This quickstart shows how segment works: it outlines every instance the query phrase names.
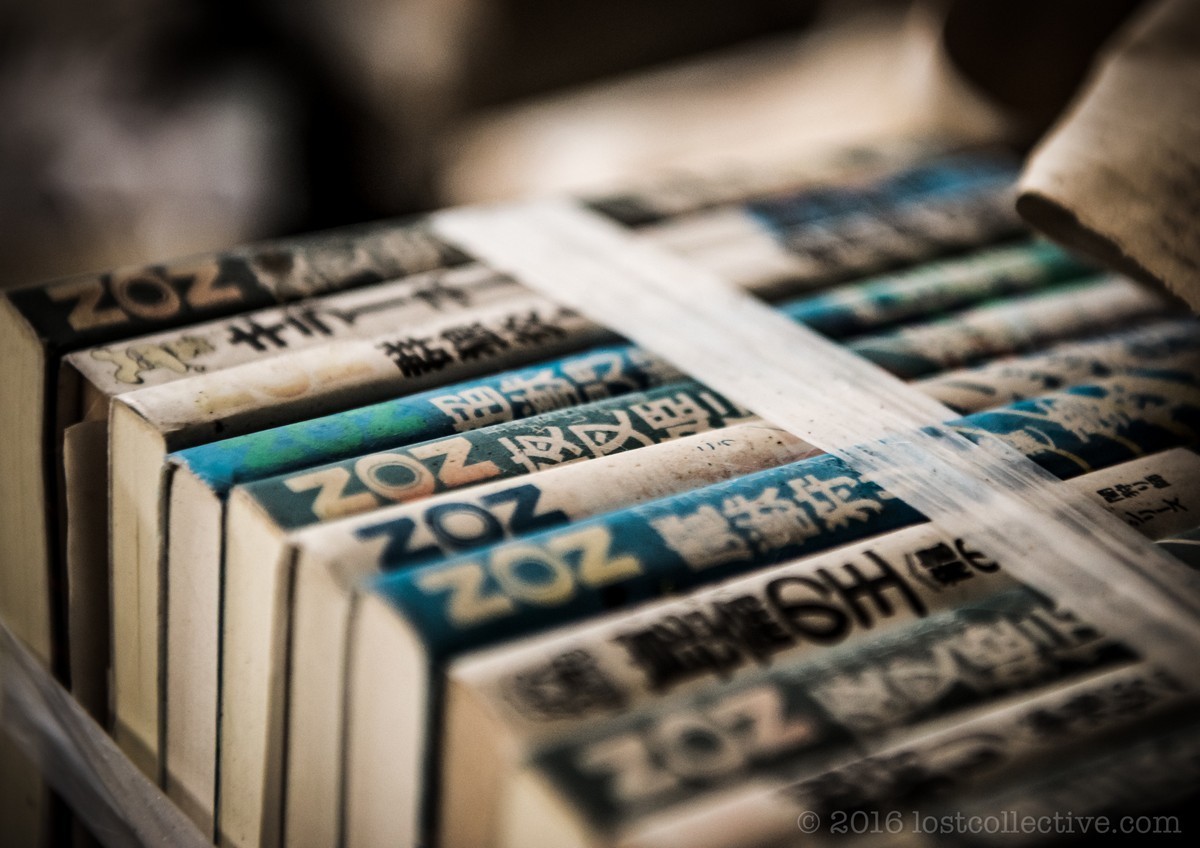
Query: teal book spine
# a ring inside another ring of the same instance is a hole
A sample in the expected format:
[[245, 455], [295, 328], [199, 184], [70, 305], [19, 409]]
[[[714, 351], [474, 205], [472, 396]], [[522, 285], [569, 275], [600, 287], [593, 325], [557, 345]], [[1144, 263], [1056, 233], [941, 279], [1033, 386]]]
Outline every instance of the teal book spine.
[[[236, 485], [458, 433], [655, 387], [682, 378], [678, 372], [648, 354], [628, 345], [609, 347], [357, 409], [244, 435], [179, 452], [174, 457], [222, 496]], [[909, 272], [839, 288], [829, 293], [785, 302], [779, 307], [786, 315], [832, 337], [850, 336], [921, 316], [935, 314], [1073, 279], [1088, 271], [1056, 248], [1037, 241], [984, 251], [969, 258], [929, 263]], [[932, 360], [910, 353], [911, 344], [881, 340], [879, 350], [913, 374], [936, 370]]]
[[752, 200], [745, 205], [748, 211], [773, 231], [785, 234], [796, 231], [800, 228], [851, 215], [873, 214], [878, 217], [907, 204], [926, 205], [943, 198], [973, 192], [982, 192], [1012, 184], [1017, 176], [1015, 161], [1006, 155], [950, 154], [927, 161], [887, 176], [864, 188], [831, 186], [783, 197]]
[[[456, 495], [419, 501], [404, 508], [379, 510], [377, 521], [361, 525], [354, 533], [360, 540], [384, 539], [379, 560], [390, 568], [412, 568], [502, 541], [585, 518], [616, 507], [591, 509], [591, 505], [612, 503], [604, 492], [567, 498], [563, 490], [564, 481], [545, 474], [511, 480], [502, 485], [466, 489]], [[1056, 391], [1062, 388], [1145, 368], [1180, 367], [1195, 359], [1200, 343], [1193, 320], [1184, 320], [1153, 325], [1096, 340], [1066, 345], [1023, 357], [997, 361], [981, 368], [953, 371], [920, 388], [943, 402], [957, 414], [964, 416]], [[696, 471], [699, 475], [731, 436], [735, 442], [745, 437], [738, 426], [705, 435], [707, 442], [692, 447]], [[633, 496], [641, 480], [630, 480], [627, 506], [644, 499]], [[596, 486], [603, 489], [610, 475], [595, 475]], [[658, 457], [647, 455], [641, 463], [662, 462]], [[689, 489], [704, 484], [697, 479]]]
[[1013, 163], [1004, 157], [960, 155], [933, 160], [883, 179], [865, 190], [833, 187], [794, 197], [772, 198], [747, 204], [748, 212], [787, 250], [809, 260], [815, 278], [843, 278], [848, 271], [861, 271], [912, 262], [912, 251], [947, 253], [972, 247], [984, 241], [1016, 236], [1022, 225], [1014, 219], [1012, 189], [1016, 176]]
[[178, 452], [172, 456], [220, 493], [227, 493], [234, 485], [396, 446], [437, 438], [505, 421], [529, 417], [555, 408], [576, 405], [658, 386], [681, 379], [679, 372], [625, 344], [595, 349], [526, 368], [512, 370], [363, 407], [261, 431]]
[[[921, 513], [862, 477], [835, 456], [823, 455], [510, 541], [424, 567], [399, 570], [376, 579], [370, 587], [389, 601], [421, 634], [434, 661], [612, 609], [817, 552], [922, 521]], [[1168, 371], [1133, 373], [959, 419], [950, 426], [969, 438], [998, 437], [1062, 480], [1169, 447], [1193, 445], [1200, 430], [1200, 376]]]
[[245, 488], [281, 528], [293, 529], [320, 521], [372, 510], [389, 503], [402, 503], [489, 481], [514, 478], [570, 462], [615, 454], [726, 426], [751, 418], [751, 413], [693, 381], [684, 381], [577, 407], [572, 407], [347, 460], [247, 484]]
[[[466, 653], [622, 608], [920, 523], [926, 517], [832, 455], [823, 455], [504, 542], [426, 566], [390, 571], [368, 581], [362, 588], [390, 606], [424, 645], [424, 669], [410, 669], [428, 680], [427, 739], [439, 739], [446, 666]], [[998, 438], [1062, 480], [1172, 447], [1195, 445], [1200, 436], [1200, 374], [1166, 370], [1131, 373], [959, 419], [948, 425], [969, 439]], [[437, 781], [432, 746], [423, 755], [427, 781]], [[434, 801], [427, 794], [420, 814], [428, 824]]]
[[[683, 381], [644, 392], [604, 401], [582, 408], [561, 410], [323, 465], [246, 484], [262, 508], [280, 526], [290, 530], [315, 522], [364, 512], [392, 503], [402, 503], [488, 481], [511, 479], [565, 463], [617, 454], [730, 425], [750, 417], [750, 413], [695, 381]], [[1104, 281], [1062, 284], [1043, 294], [1026, 295], [1000, 304], [921, 323], [915, 328], [862, 337], [848, 347], [903, 380], [943, 371], [948, 366], [1035, 347], [1058, 333], [1092, 327], [1128, 314], [1120, 297], [1090, 315], [1088, 304], [1108, 302], [1113, 284]], [[1119, 292], [1130, 284], [1116, 283]]]

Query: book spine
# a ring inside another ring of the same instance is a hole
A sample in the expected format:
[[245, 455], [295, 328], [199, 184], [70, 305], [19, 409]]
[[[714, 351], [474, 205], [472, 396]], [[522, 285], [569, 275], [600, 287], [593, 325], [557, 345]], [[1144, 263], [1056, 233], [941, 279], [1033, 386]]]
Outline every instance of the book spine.
[[[75, 277], [6, 292], [6, 297], [50, 349], [62, 353], [308, 297], [325, 292], [356, 288], [439, 268], [465, 264], [470, 258], [433, 236], [421, 220], [379, 222], [168, 262], [120, 269], [100, 274]], [[899, 171], [870, 186], [840, 192], [840, 210], [870, 210], [879, 206], [882, 197], [918, 202], [929, 195], [935, 182], [943, 193], [957, 186], [977, 187], [991, 175], [1005, 170], [1010, 184], [1016, 171], [992, 159], [967, 156]], [[788, 222], [798, 218], [794, 209], [806, 206], [807, 191], [790, 196]], [[771, 211], [755, 210], [758, 217], [771, 217]], [[820, 200], [821, 209], [829, 208], [828, 200]]]
[[[971, 601], [885, 636], [851, 645], [823, 661], [776, 666], [730, 684], [710, 687], [683, 701], [665, 704], [658, 710], [629, 713], [584, 733], [543, 746], [528, 758], [596, 826], [615, 829], [660, 813], [700, 795], [756, 781], [765, 789], [803, 792], [793, 781], [872, 754], [962, 721], [976, 711], [994, 710], [1014, 696], [1034, 697], [1101, 675], [1118, 672], [1138, 657], [1065, 607], [1023, 587]], [[1182, 702], [1189, 693], [1174, 678], [1143, 668], [1155, 682], [1151, 697], [1162, 706]], [[706, 745], [688, 745], [704, 737]]]
[[793, 461], [817, 452], [785, 431], [759, 422], [740, 424], [671, 441], [631, 453], [617, 454], [551, 469], [528, 478], [502, 480], [475, 485], [462, 492], [450, 492], [411, 503], [361, 514], [357, 520], [328, 527], [327, 533], [339, 535], [341, 549], [360, 548], [369, 541], [373, 561], [353, 573], [416, 567], [507, 539], [557, 527], [602, 513]]
[[[817, 451], [794, 436], [755, 420], [640, 449], [636, 455], [620, 454], [546, 471], [528, 479], [473, 484], [467, 492], [434, 496], [400, 509], [386, 509], [351, 530], [354, 538], [384, 540], [376, 566], [390, 569], [415, 567], [451, 555], [623, 507], [798, 460]], [[966, 414], [1032, 397], [1100, 373], [1111, 374], [1132, 368], [1198, 369], [1195, 347], [1200, 346], [1192, 321], [1153, 328], [1161, 345], [1148, 346], [1151, 334], [1146, 330], [1096, 343], [1083, 343], [1005, 363], [1004, 369], [974, 370], [962, 382], [969, 390], [953, 381], [956, 413]], [[265, 492], [259, 495], [269, 513], [276, 515], [276, 504]], [[1134, 349], [1147, 355], [1136, 358], [1130, 354]]]
[[914, 161], [931, 158], [940, 152], [930, 145], [910, 142], [839, 151], [829, 157], [807, 158], [801, 162], [774, 163], [765, 168], [757, 163], [723, 171], [719, 174], [672, 174], [652, 184], [639, 186], [631, 191], [619, 191], [584, 200], [587, 207], [631, 228], [646, 227], [733, 203], [791, 195], [827, 188], [833, 184], [845, 186], [866, 185], [912, 166]]
[[[602, 402], [580, 409], [562, 410], [373, 455], [370, 454], [247, 485], [260, 504], [282, 527], [289, 528], [375, 509], [386, 503], [399, 503], [486, 481], [520, 476], [562, 464], [618, 453], [725, 426], [750, 414], [691, 380], [669, 386]], [[944, 361], [976, 355], [984, 349], [993, 354], [1031, 347], [1044, 340], [1110, 323], [1120, 317], [1160, 308], [1158, 300], [1123, 282], [1107, 282], [969, 312], [966, 317], [931, 323], [920, 336], [923, 345], [936, 352], [923, 362], [915, 348], [903, 359], [905, 373], [933, 371]], [[868, 358], [879, 356], [886, 368], [900, 360], [885, 345], [860, 343]]]
[[889, 325], [969, 306], [980, 301], [1025, 293], [1050, 283], [1091, 274], [1091, 269], [1048, 243], [1035, 241], [982, 250], [963, 257], [932, 262], [854, 285], [847, 285], [780, 307], [796, 320], [827, 336], [845, 338], [868, 332], [876, 332]]
[[319, 521], [373, 510], [387, 503], [401, 503], [484, 482], [525, 475], [554, 466], [657, 444], [750, 418], [750, 414], [690, 380], [579, 407], [575, 407], [395, 449], [247, 484], [246, 488], [281, 527], [294, 528]]
[[[1163, 317], [1169, 313], [1166, 302], [1140, 285], [1121, 278], [1104, 278], [1065, 284], [1043, 292], [1020, 296], [1003, 303], [978, 307], [950, 318], [902, 327], [890, 333], [858, 339], [846, 345], [857, 354], [908, 380], [917, 379], [938, 371], [975, 364], [998, 355], [1031, 350], [1048, 342], [1085, 332], [1100, 332], [1152, 317]], [[957, 333], [948, 335], [943, 324], [953, 320]]]
[[973, 174], [962, 172], [948, 179], [936, 167], [916, 175], [910, 184], [904, 177], [867, 198], [855, 210], [839, 201], [832, 203], [832, 210], [811, 211], [789, 204], [756, 204], [751, 213], [786, 251], [796, 258], [785, 286], [795, 287], [913, 261], [912, 257], [948, 253], [1021, 233], [1024, 228], [1014, 214], [1010, 172], [1003, 165], [992, 170], [985, 166]]
[[802, 809], [829, 816], [861, 807], [896, 808], [900, 802], [922, 804], [934, 800], [930, 792], [959, 794], [1005, 773], [1039, 763], [1044, 767], [1050, 759], [1078, 743], [1102, 738], [1105, 734], [1139, 725], [1144, 734], [1147, 720], [1195, 703], [1196, 694], [1166, 673], [1142, 661], [1079, 682], [1051, 688], [984, 715], [926, 735], [916, 741], [895, 746], [795, 782], [779, 790], [793, 808], [792, 821]]
[[302, 301], [284, 307], [261, 310], [246, 315], [84, 350], [67, 356], [67, 361], [104, 394], [115, 395], [140, 387], [156, 385], [343, 338], [376, 335], [401, 326], [419, 326], [461, 311], [466, 312], [527, 293], [515, 281], [488, 272], [477, 265], [457, 269], [424, 273], [393, 282]]
[[[502, 544], [432, 566], [394, 573], [376, 581], [373, 587], [419, 629], [434, 655], [448, 654], [546, 628], [609, 608], [615, 601], [626, 604], [854, 541], [921, 521], [921, 514], [831, 456], [819, 456]], [[1123, 376], [964, 418], [951, 426], [968, 437], [996, 436], [1063, 480], [1143, 454], [1193, 442], [1200, 427], [1200, 382], [1193, 374]]]
[[8, 364], [2, 392], [24, 398], [2, 417], [8, 441], [0, 447], [0, 464], [13, 488], [5, 490], [0, 517], [7, 533], [20, 534], [25, 541], [12, 544], [12, 556], [0, 558], [0, 575], [6, 595], [20, 595], [20, 611], [6, 605], [6, 613], [25, 639], [64, 677], [70, 668], [66, 640], [64, 543], [58, 532], [64, 505], [61, 433], [77, 412], [69, 376], [60, 372], [61, 356], [76, 350], [271, 305], [329, 288], [349, 288], [466, 260], [464, 256], [417, 225], [386, 223], [161, 263], [60, 280], [0, 293], [0, 318], [7, 326], [2, 352]]
[[218, 441], [177, 453], [176, 457], [218, 492], [228, 492], [234, 485], [406, 443], [425, 441], [647, 389], [683, 379], [680, 372], [628, 345], [597, 348], [574, 355], [362, 407]]
[[383, 222], [158, 264], [125, 268], [96, 275], [76, 277], [7, 292], [7, 296], [52, 351], [63, 352], [268, 306], [332, 290], [357, 287], [467, 261], [464, 255], [435, 238], [422, 225], [410, 222]]
[[[930, 525], [919, 525], [829, 553], [800, 560], [587, 627], [584, 631], [544, 637], [482, 666], [468, 678], [494, 712], [526, 740], [575, 732], [582, 720], [605, 720], [616, 710], [628, 711], [673, 695], [754, 672], [755, 667], [788, 662], [833, 650], [845, 643], [1012, 586], [1012, 581], [978, 544]], [[1079, 477], [1069, 483], [1155, 541], [1195, 522], [1200, 512], [1200, 456], [1183, 449], [1174, 449]], [[591, 698], [585, 690], [564, 685], [576, 675], [598, 682], [592, 689], [606, 698]]]
[[1016, 175], [1016, 162], [1005, 157], [974, 154], [952, 154], [935, 158], [898, 171], [861, 188], [838, 186], [822, 187], [793, 195], [748, 202], [748, 209], [775, 230], [783, 231], [849, 215], [884, 214], [900, 204], [926, 204], [941, 197], [959, 195], [964, 189], [991, 188], [998, 185], [1011, 185]]
[[[964, 716], [950, 715], [927, 732], [921, 725], [903, 728], [897, 735], [905, 741], [890, 745], [869, 739], [862, 747], [866, 756], [851, 756], [831, 768], [805, 768], [803, 754], [792, 765], [806, 775], [792, 782], [787, 774], [767, 774], [754, 790], [726, 792], [718, 811], [700, 786], [684, 809], [656, 817], [670, 823], [671, 843], [711, 847], [729, 842], [704, 837], [696, 828], [731, 835], [728, 825], [745, 816], [753, 816], [755, 836], [762, 838], [770, 832], [783, 840], [803, 832], [806, 845], [844, 844], [848, 835], [919, 833], [949, 803], [995, 786], [1020, 781], [1022, 774], [1081, 759], [1086, 746], [1111, 744], [1116, 733], [1145, 736], [1150, 723], [1178, 722], [1178, 716], [1196, 697], [1168, 675], [1145, 663], [1135, 663], [1077, 678], [1070, 677], [1016, 697], [984, 706]], [[655, 829], [654, 814], [632, 824], [643, 835], [625, 844], [641, 845]], [[713, 829], [716, 818], [728, 826]], [[762, 755], [748, 757], [762, 763]], [[778, 690], [790, 691], [786, 682]], [[899, 686], [916, 686], [905, 680]]]
[[711, 172], [673, 172], [642, 183], [630, 190], [615, 190], [582, 200], [587, 207], [631, 228], [643, 227], [675, 218], [692, 215], [715, 207], [835, 184], [861, 183], [905, 166], [918, 158], [931, 157], [939, 152], [934, 146], [913, 141], [840, 150], [826, 156], [806, 157], [800, 161], [770, 162], [738, 162]]
[[1019, 235], [1025, 232], [1012, 207], [1011, 175], [1004, 176], [1001, 168], [983, 177], [953, 167], [941, 170], [941, 179], [883, 182], [874, 188], [834, 189], [827, 193], [813, 192], [736, 209], [728, 209], [646, 234], [647, 239], [733, 282], [768, 297], [793, 295], [842, 279], [963, 250]]
[[[227, 491], [232, 484], [365, 454], [372, 448], [389, 448], [520, 418], [659, 384], [675, 370], [632, 348], [613, 348], [595, 354], [548, 363], [538, 370], [482, 378], [476, 383], [344, 413], [341, 417], [298, 423], [194, 449], [179, 458], [217, 490]], [[939, 311], [1009, 291], [1018, 278], [1021, 286], [1050, 283], [1075, 268], [1057, 252], [1038, 245], [1021, 245], [975, 262], [931, 263], [914, 276], [875, 281], [849, 288], [836, 297], [782, 304], [782, 312], [838, 336], [839, 332], [861, 331], [916, 315]], [[1080, 325], [1066, 314], [1053, 331], [1062, 334]], [[1129, 304], [1119, 299], [1109, 302], [1115, 314]], [[1028, 324], [1030, 317], [1017, 309], [1012, 317]], [[586, 377], [596, 371], [612, 376], [606, 380]], [[1016, 339], [1019, 327], [1011, 325], [1007, 335]], [[935, 335], [953, 334], [951, 327], [943, 327]], [[580, 380], [589, 381], [581, 394]]]
[[1068, 386], [1138, 368], [1159, 367], [1168, 362], [1174, 363], [1200, 349], [1200, 337], [1195, 320], [1189, 318], [1158, 321], [1084, 341], [1066, 342], [1031, 355], [1002, 358], [977, 366], [947, 372], [915, 381], [915, 386], [956, 411], [964, 413], [1040, 395]]
[[410, 390], [417, 390], [583, 347], [605, 338], [607, 333], [568, 309], [545, 309], [545, 299], [533, 296], [458, 315], [415, 332], [390, 333], [380, 337], [329, 343], [293, 353], [127, 394], [120, 399], [165, 433], [172, 433], [173, 447], [180, 448], [306, 416], [379, 400]]

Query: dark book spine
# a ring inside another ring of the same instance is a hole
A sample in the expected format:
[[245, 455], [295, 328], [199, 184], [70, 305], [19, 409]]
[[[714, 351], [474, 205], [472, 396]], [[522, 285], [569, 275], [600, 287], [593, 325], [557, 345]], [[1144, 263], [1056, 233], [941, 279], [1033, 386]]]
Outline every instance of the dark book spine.
[[436, 239], [419, 225], [391, 223], [338, 230], [306, 238], [272, 242], [221, 253], [65, 279], [11, 291], [6, 295], [51, 352], [58, 355], [87, 347], [291, 301], [316, 294], [358, 287], [469, 261], [465, 255]]

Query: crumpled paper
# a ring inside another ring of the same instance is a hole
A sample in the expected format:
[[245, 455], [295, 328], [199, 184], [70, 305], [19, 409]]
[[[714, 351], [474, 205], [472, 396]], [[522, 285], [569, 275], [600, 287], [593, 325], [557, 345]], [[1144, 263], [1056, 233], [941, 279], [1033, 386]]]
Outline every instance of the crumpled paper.
[[1161, 0], [1142, 9], [1098, 58], [1091, 79], [1053, 129], [1031, 154], [1019, 184], [1018, 211], [1030, 224], [1058, 242], [1105, 265], [1167, 290], [1200, 313], [1200, 4], [1190, 0]]

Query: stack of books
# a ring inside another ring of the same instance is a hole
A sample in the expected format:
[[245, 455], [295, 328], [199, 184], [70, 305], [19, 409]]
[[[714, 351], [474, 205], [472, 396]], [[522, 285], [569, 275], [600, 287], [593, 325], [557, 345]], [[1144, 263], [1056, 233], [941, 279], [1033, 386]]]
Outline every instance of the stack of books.
[[[238, 848], [401, 846], [707, 846], [962, 841], [968, 832], [951, 820], [1005, 813], [1005, 839], [1055, 836], [1037, 824], [1060, 803], [1079, 816], [1161, 803], [1193, 787], [1200, 769], [1199, 682], [1133, 644], [1105, 620], [1010, 574], [1014, 553], [927, 517], [865, 474], [586, 315], [478, 260], [423, 219], [362, 227], [12, 291], [0, 303], [4, 403], [0, 407], [0, 617], [209, 841]], [[947, 427], [973, 441], [1000, 441], [1159, 547], [1187, 559], [1200, 525], [1200, 331], [1175, 301], [1085, 263], [1025, 230], [1012, 209], [1017, 162], [998, 153], [904, 151], [851, 154], [820, 170], [714, 176], [577, 202], [588, 214], [747, 292], [950, 410]], [[25, 840], [45, 839], [52, 808], [36, 770], [9, 756], [6, 781], [23, 789], [6, 813]], [[1159, 574], [1168, 596], [1194, 593], [1190, 571]], [[1136, 767], [1143, 792], [1121, 778]]]

